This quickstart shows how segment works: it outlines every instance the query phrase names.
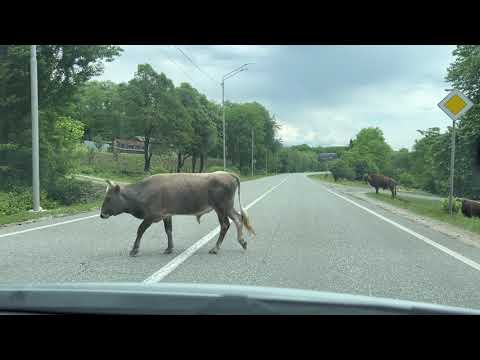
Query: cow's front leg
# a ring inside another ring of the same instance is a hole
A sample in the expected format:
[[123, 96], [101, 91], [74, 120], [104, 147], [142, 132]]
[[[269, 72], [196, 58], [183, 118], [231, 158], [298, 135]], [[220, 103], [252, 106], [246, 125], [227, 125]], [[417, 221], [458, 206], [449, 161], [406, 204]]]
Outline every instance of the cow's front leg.
[[172, 229], [172, 217], [170, 216], [171, 217], [167, 217], [162, 221], [164, 221], [165, 233], [166, 231], [168, 241], [168, 245], [164, 252], [164, 254], [168, 254], [172, 253], [173, 249]]
[[151, 221], [144, 220], [140, 225], [137, 231], [137, 236], [129, 255], [132, 257], [137, 255], [139, 246], [140, 245], [140, 241], [144, 233], [152, 223]]

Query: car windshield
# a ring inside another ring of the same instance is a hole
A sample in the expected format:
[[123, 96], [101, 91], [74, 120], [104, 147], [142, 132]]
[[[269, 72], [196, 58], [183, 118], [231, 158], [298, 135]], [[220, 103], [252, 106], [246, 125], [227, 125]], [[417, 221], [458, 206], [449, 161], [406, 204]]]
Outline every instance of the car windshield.
[[478, 285], [480, 278], [480, 157], [480, 46], [416, 46], [154, 45], [0, 45], [0, 284], [89, 283], [180, 283], [238, 285], [300, 289], [414, 301], [479, 309]]

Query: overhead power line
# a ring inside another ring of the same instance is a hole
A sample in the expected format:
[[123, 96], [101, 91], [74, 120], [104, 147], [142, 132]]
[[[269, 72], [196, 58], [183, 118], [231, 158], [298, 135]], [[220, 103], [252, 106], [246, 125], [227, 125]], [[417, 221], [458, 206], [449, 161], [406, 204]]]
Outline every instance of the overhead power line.
[[199, 87], [195, 80], [184, 70], [183, 69], [181, 65], [174, 60], [165, 52], [165, 54], [168, 60], [172, 63], [188, 78], [189, 78], [192, 83], [195, 87], [200, 89], [204, 93], [206, 93], [204, 89], [201, 87]]
[[216, 80], [211, 76], [199, 67], [191, 58], [191, 57], [186, 54], [183, 50], [178, 47], [175, 48], [188, 60], [203, 74], [211, 80], [217, 84], [220, 82]]

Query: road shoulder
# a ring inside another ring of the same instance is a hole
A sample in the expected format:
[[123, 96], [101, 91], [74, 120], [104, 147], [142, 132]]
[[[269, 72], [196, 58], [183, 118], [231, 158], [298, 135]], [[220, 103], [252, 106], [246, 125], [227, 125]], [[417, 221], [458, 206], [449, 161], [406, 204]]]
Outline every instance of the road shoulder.
[[350, 196], [358, 200], [371, 204], [396, 215], [398, 215], [417, 223], [439, 232], [452, 238], [474, 247], [480, 248], [480, 236], [474, 233], [446, 223], [433, 219], [429, 217], [420, 215], [408, 210], [388, 204], [384, 202], [376, 200], [366, 196], [364, 189], [358, 189], [363, 191], [354, 190], [350, 187], [345, 187], [341, 185], [333, 185], [322, 181], [322, 185], [323, 185], [344, 195]]

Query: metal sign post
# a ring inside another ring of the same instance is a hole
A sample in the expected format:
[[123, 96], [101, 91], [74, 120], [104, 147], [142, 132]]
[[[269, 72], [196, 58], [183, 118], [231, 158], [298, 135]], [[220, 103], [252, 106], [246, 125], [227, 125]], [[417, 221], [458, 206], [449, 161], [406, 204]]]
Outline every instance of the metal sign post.
[[40, 204], [39, 177], [39, 137], [38, 114], [38, 94], [37, 71], [36, 45], [32, 45], [30, 55], [30, 66], [31, 88], [31, 107], [32, 129], [32, 181], [33, 203], [33, 211], [37, 212], [42, 210]]
[[454, 173], [455, 151], [455, 121], [465, 114], [473, 105], [472, 101], [462, 93], [460, 91], [453, 89], [438, 105], [452, 120], [452, 132], [451, 151], [450, 174], [449, 183], [450, 187], [449, 196], [449, 211], [450, 215], [453, 215], [453, 207], [454, 185]]
[[452, 123], [452, 129], [451, 150], [451, 160], [449, 185], [450, 189], [449, 194], [449, 211], [450, 215], [453, 215], [453, 204], [454, 182], [454, 172], [455, 150], [455, 144], [456, 140], [455, 135], [455, 120], [453, 120]]
[[225, 113], [224, 94], [224, 82], [223, 80], [221, 84], [222, 88], [222, 114], [223, 134], [223, 161], [224, 171], [226, 171], [226, 148], [225, 121]]

